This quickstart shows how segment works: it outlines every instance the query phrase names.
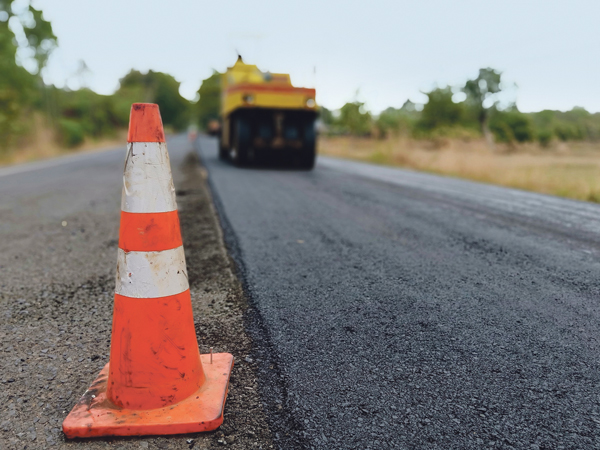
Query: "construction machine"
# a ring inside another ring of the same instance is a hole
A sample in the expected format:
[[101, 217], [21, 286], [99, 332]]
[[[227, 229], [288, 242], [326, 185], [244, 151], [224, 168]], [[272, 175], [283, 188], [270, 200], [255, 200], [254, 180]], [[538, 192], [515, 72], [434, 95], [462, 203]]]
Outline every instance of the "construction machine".
[[317, 115], [317, 105], [315, 99], [315, 89], [294, 87], [288, 74], [262, 72], [256, 65], [246, 64], [239, 55], [236, 63], [222, 75], [221, 122], [219, 156], [223, 159], [229, 158], [237, 165], [242, 166], [262, 156], [286, 156], [298, 166], [305, 169], [312, 169], [315, 163], [316, 153], [316, 139], [315, 122]]

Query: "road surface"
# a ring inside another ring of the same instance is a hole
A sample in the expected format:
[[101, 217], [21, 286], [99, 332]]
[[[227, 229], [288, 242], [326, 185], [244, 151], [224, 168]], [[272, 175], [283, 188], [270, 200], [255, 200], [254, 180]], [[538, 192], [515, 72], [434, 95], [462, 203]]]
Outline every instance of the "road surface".
[[243, 327], [243, 296], [231, 269], [205, 183], [191, 144], [183, 135], [168, 140], [184, 244], [196, 327], [201, 351], [207, 354], [209, 347], [233, 353], [236, 359], [226, 406], [224, 425], [217, 432], [173, 437], [111, 438], [72, 443], [65, 441], [61, 429], [62, 421], [108, 361], [110, 340], [125, 143], [121, 148], [0, 169], [0, 449], [43, 449], [52, 448], [201, 449], [221, 447], [240, 450], [273, 448], [269, 430], [257, 391], [255, 370], [245, 359], [250, 351], [250, 342]]
[[255, 342], [254, 356], [262, 393], [278, 448], [358, 449], [413, 448], [449, 449], [484, 448], [552, 449], [600, 448], [600, 263], [600, 206], [425, 174], [321, 157], [314, 172], [268, 168], [240, 169], [218, 160], [215, 140], [201, 136], [198, 145], [231, 253], [236, 260], [252, 310], [246, 323]]

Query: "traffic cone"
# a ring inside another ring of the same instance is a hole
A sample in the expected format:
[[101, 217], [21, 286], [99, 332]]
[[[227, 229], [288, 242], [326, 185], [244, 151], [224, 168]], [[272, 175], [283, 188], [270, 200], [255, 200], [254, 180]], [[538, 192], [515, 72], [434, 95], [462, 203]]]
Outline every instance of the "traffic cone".
[[224, 406], [234, 357], [227, 353], [200, 355], [195, 333], [188, 280], [170, 164], [159, 110], [156, 104], [132, 104], [125, 167], [111, 345], [110, 361], [63, 422], [63, 431], [68, 438], [116, 435], [166, 435], [214, 430], [222, 424]]

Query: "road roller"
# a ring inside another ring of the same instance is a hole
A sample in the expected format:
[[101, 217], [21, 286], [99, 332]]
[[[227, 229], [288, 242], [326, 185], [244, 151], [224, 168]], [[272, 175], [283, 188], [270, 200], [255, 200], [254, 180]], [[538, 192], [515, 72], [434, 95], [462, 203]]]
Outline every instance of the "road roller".
[[222, 76], [221, 121], [219, 155], [221, 159], [229, 159], [238, 166], [244, 166], [256, 161], [278, 158], [288, 160], [297, 167], [309, 170], [314, 167], [316, 156], [316, 135], [315, 122], [317, 115], [317, 107], [314, 89], [293, 86], [289, 74], [262, 72], [256, 65], [246, 64], [239, 55], [237, 61]]

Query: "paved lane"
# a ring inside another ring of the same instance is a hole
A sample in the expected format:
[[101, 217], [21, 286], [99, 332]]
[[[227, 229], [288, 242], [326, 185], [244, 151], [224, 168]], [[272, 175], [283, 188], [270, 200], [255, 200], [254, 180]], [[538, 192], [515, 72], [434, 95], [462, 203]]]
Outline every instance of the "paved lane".
[[314, 172], [266, 169], [238, 169], [218, 160], [215, 140], [200, 138], [199, 147], [232, 253], [238, 262], [255, 315], [249, 325], [257, 343], [256, 353], [263, 393], [280, 448], [475, 448], [600, 448], [599, 305], [600, 206], [424, 174], [321, 157]]

